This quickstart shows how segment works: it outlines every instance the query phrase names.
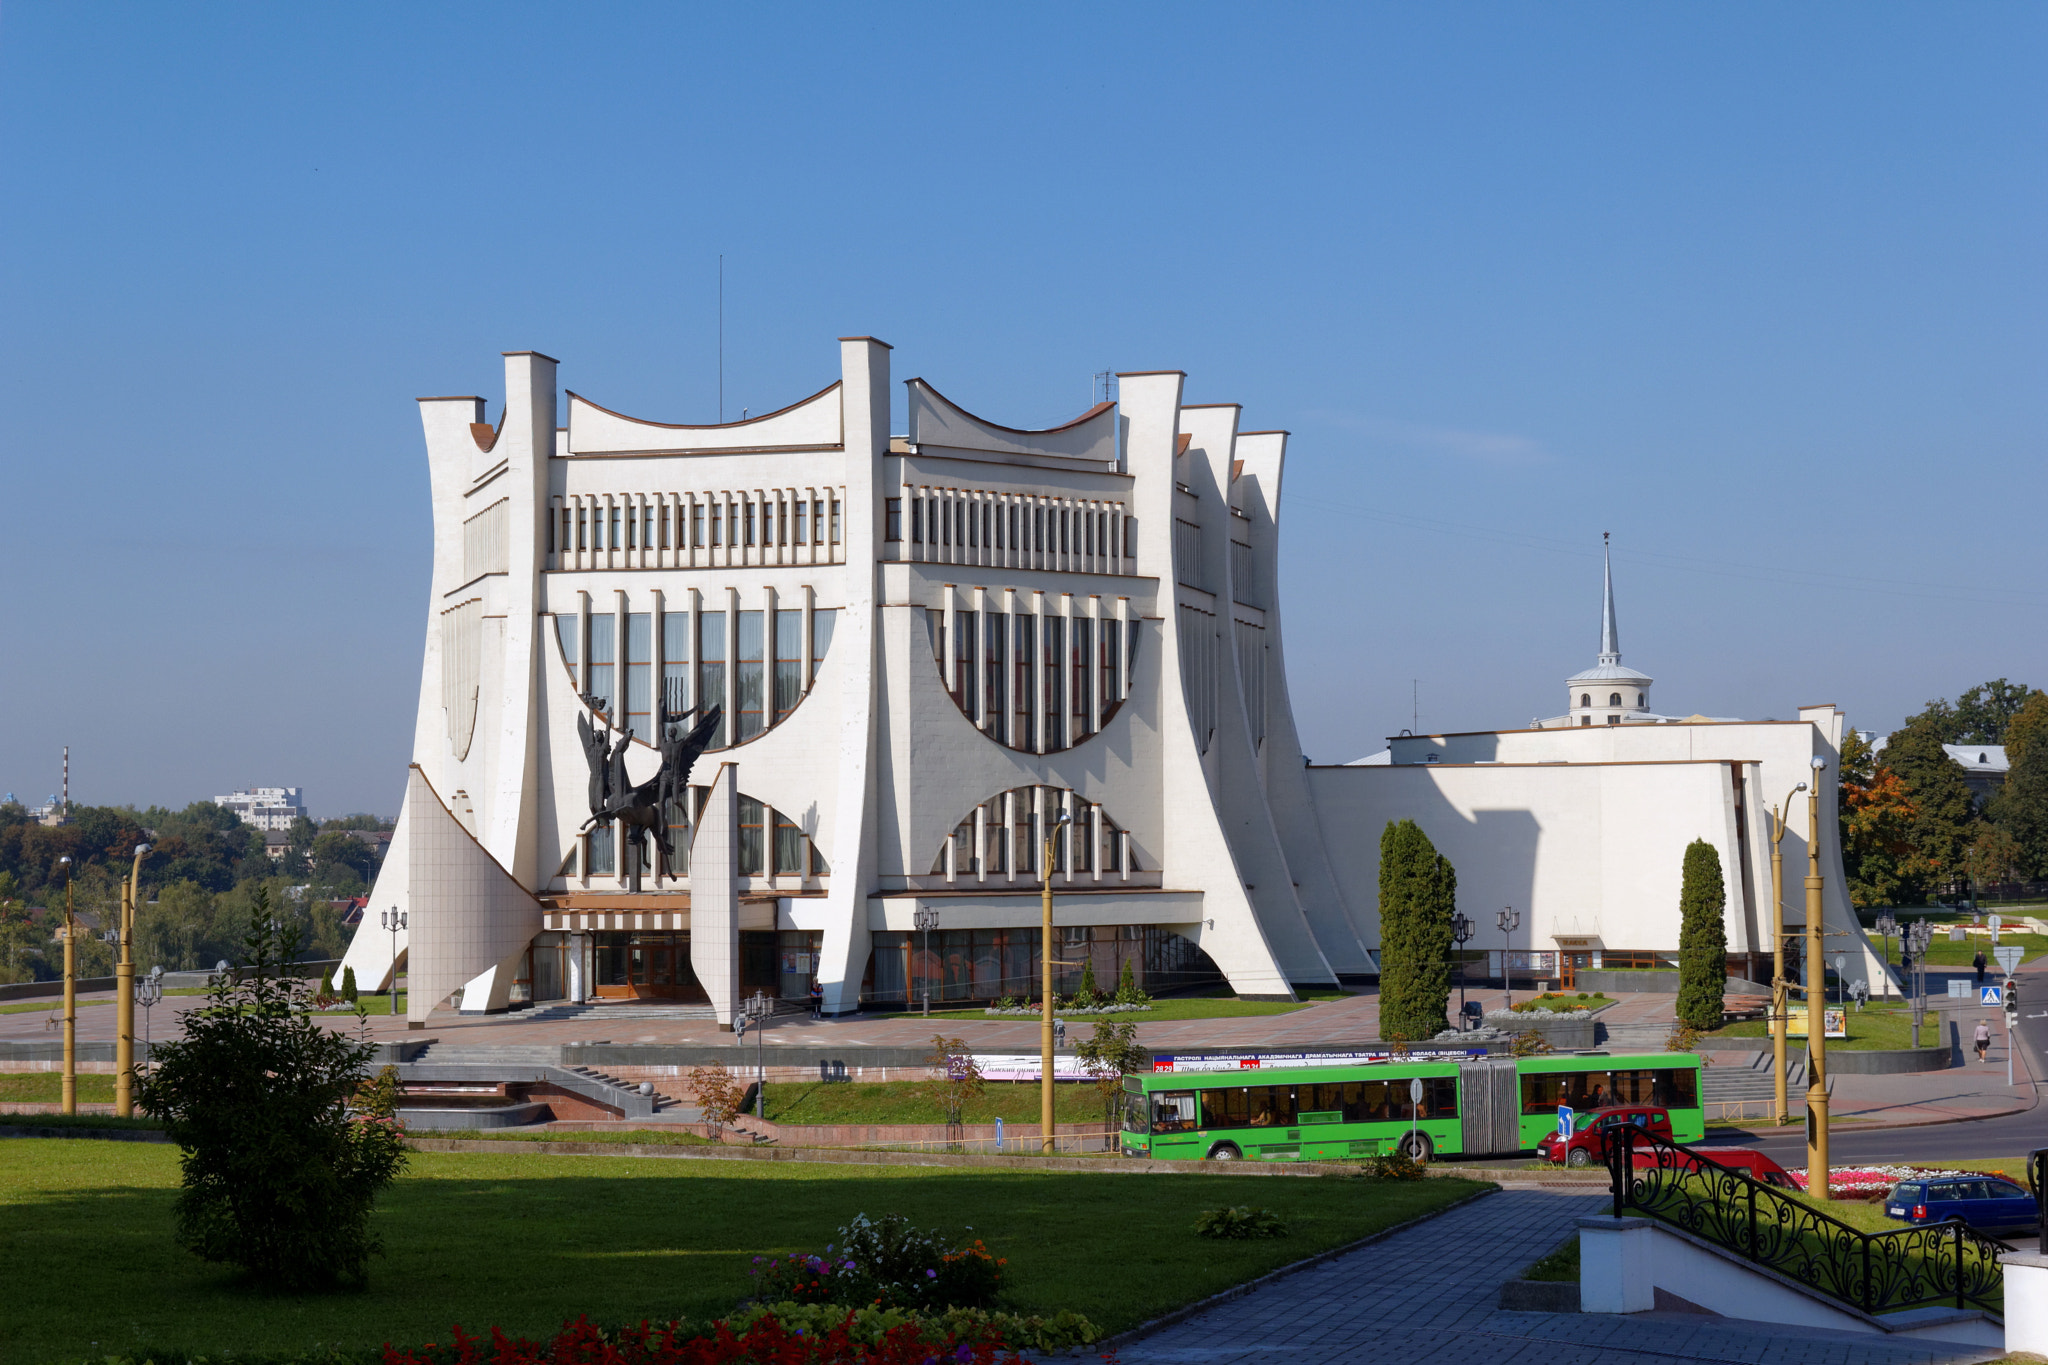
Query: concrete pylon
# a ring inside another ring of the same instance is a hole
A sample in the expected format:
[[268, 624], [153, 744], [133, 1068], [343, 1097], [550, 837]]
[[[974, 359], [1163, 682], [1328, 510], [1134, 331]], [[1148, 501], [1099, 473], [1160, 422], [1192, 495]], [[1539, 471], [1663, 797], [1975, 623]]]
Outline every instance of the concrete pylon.
[[690, 861], [691, 964], [723, 1029], [730, 1031], [740, 1001], [737, 868], [739, 819], [736, 763], [721, 763], [693, 834]]

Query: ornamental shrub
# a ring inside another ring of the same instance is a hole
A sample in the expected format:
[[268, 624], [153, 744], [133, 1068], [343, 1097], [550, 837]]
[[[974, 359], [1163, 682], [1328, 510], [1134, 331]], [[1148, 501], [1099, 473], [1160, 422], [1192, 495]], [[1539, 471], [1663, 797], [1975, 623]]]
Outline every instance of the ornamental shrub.
[[1287, 1229], [1283, 1220], [1270, 1209], [1245, 1206], [1231, 1206], [1203, 1211], [1194, 1224], [1196, 1235], [1207, 1238], [1229, 1240], [1251, 1240], [1287, 1236]]
[[1381, 934], [1380, 1024], [1382, 1037], [1431, 1038], [1448, 1026], [1449, 970], [1457, 874], [1412, 819], [1389, 823], [1382, 834], [1379, 879]]
[[1360, 1174], [1369, 1179], [1412, 1181], [1426, 1179], [1426, 1169], [1398, 1146], [1388, 1152], [1367, 1158], [1362, 1164]]
[[841, 1365], [855, 1361], [870, 1365], [1026, 1365], [997, 1335], [992, 1321], [957, 1334], [928, 1319], [907, 1319], [885, 1327], [859, 1313], [844, 1311], [828, 1326], [813, 1322], [791, 1327], [777, 1312], [765, 1311], [694, 1326], [680, 1319], [656, 1326], [646, 1322], [606, 1332], [579, 1316], [546, 1342], [507, 1337], [495, 1327], [482, 1339], [455, 1327], [450, 1342], [405, 1349], [385, 1345], [382, 1365], [560, 1365], [561, 1361], [622, 1365]]
[[1094, 1004], [1100, 1000], [1101, 996], [1093, 969], [1092, 953], [1083, 963], [1083, 971], [1075, 999], [1076, 1003]]
[[886, 1307], [925, 1309], [949, 1307], [989, 1308], [1002, 1287], [1006, 1260], [993, 1256], [979, 1239], [955, 1246], [938, 1233], [917, 1229], [904, 1215], [891, 1213], [873, 1221], [861, 1213], [838, 1231], [837, 1256], [855, 1263], [856, 1269], [842, 1284], [851, 1291], [857, 1283], [860, 1303], [879, 1301]]
[[1721, 862], [1716, 848], [1702, 840], [1695, 840], [1685, 849], [1680, 898], [1680, 979], [1675, 1011], [1679, 1022], [1697, 1030], [1711, 1030], [1722, 1025], [1726, 974], [1725, 887]]
[[1149, 1005], [1153, 998], [1136, 984], [1133, 960], [1126, 959], [1123, 964], [1115, 996], [1115, 1003], [1127, 1005]]
[[208, 991], [209, 1004], [182, 1017], [184, 1038], [155, 1045], [155, 1065], [138, 1082], [138, 1103], [182, 1149], [182, 1189], [175, 1205], [177, 1238], [206, 1260], [240, 1266], [258, 1284], [297, 1291], [366, 1280], [369, 1258], [380, 1250], [368, 1220], [376, 1197], [406, 1163], [402, 1135], [391, 1117], [350, 1108], [364, 1084], [374, 1046], [322, 1028], [309, 1017], [307, 983], [284, 973], [301, 944], [298, 929], [272, 916], [268, 888], [257, 888], [243, 948], [249, 966], [241, 973], [220, 973]]
[[352, 965], [344, 968], [343, 981], [341, 991], [341, 998], [352, 1004], [357, 1003], [359, 994], [355, 973]]

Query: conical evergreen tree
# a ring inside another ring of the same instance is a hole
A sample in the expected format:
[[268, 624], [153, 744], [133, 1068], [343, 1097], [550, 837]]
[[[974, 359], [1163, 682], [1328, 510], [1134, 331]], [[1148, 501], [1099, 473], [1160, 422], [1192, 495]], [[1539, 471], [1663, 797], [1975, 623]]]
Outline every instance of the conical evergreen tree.
[[1380, 871], [1381, 964], [1380, 1029], [1381, 1038], [1428, 1039], [1446, 1027], [1456, 873], [1412, 819], [1389, 823], [1382, 835]]
[[1726, 987], [1725, 886], [1721, 861], [1715, 847], [1697, 839], [1685, 849], [1680, 898], [1680, 973], [1676, 1012], [1679, 1022], [1697, 1030], [1717, 1029], [1723, 1021], [1723, 999]]

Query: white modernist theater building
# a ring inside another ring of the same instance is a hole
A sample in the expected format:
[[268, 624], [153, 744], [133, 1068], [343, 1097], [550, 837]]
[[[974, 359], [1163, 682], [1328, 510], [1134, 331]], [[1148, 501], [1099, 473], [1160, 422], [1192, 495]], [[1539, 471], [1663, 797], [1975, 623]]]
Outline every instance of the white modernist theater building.
[[[1457, 865], [1466, 912], [1488, 925], [1496, 897], [1527, 911], [1509, 948], [1550, 953], [1567, 939], [1616, 951], [1675, 949], [1678, 860], [1694, 836], [1720, 844], [1731, 881], [1730, 947], [1754, 952], [1768, 887], [1763, 802], [1791, 769], [1835, 752], [1841, 717], [1830, 709], [1785, 725], [1641, 724], [1400, 739], [1386, 765], [1311, 768], [1303, 761], [1287, 696], [1275, 569], [1284, 433], [1241, 431], [1235, 404], [1185, 405], [1181, 372], [1122, 374], [1119, 397], [1051, 430], [1013, 430], [963, 411], [922, 380], [907, 381], [908, 435], [890, 436], [890, 347], [860, 336], [840, 341], [838, 379], [789, 408], [737, 423], [693, 427], [624, 416], [571, 392], [558, 412], [556, 360], [509, 353], [501, 417], [476, 396], [421, 399], [436, 533], [413, 761], [397, 829], [348, 960], [361, 984], [389, 980], [394, 946], [407, 968], [413, 1022], [458, 993], [465, 1013], [546, 1000], [668, 999], [705, 1004], [725, 1019], [744, 993], [801, 997], [816, 983], [831, 1014], [881, 1002], [1037, 995], [1042, 847], [1050, 833], [1063, 991], [1089, 963], [1106, 989], [1126, 966], [1152, 990], [1220, 976], [1242, 994], [1270, 997], [1377, 971], [1377, 838], [1388, 818], [1414, 817]], [[661, 716], [715, 704], [723, 719], [680, 797], [660, 806], [667, 854], [594, 817], [587, 731], [641, 784], [661, 769]], [[397, 936], [374, 927], [392, 912], [406, 915]]]

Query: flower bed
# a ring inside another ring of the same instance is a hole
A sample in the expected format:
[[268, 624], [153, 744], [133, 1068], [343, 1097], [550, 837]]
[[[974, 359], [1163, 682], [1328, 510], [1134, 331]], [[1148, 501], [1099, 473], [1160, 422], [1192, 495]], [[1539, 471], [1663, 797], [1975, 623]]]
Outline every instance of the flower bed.
[[545, 1342], [508, 1337], [493, 1327], [487, 1337], [472, 1336], [457, 1327], [450, 1342], [407, 1349], [385, 1345], [382, 1365], [646, 1365], [936, 1365], [1024, 1365], [1023, 1359], [1004, 1345], [993, 1326], [986, 1323], [964, 1335], [923, 1319], [847, 1312], [828, 1324], [820, 1324], [798, 1311], [789, 1322], [772, 1310], [720, 1320], [695, 1329], [682, 1320], [604, 1331], [578, 1317]]
[[[1953, 1170], [1897, 1165], [1831, 1168], [1828, 1174], [1828, 1191], [1831, 1198], [1875, 1201], [1882, 1200], [1900, 1181], [1969, 1175], [1974, 1173]], [[1787, 1172], [1795, 1185], [1802, 1193], [1807, 1187], [1807, 1173], [1803, 1168]]]

